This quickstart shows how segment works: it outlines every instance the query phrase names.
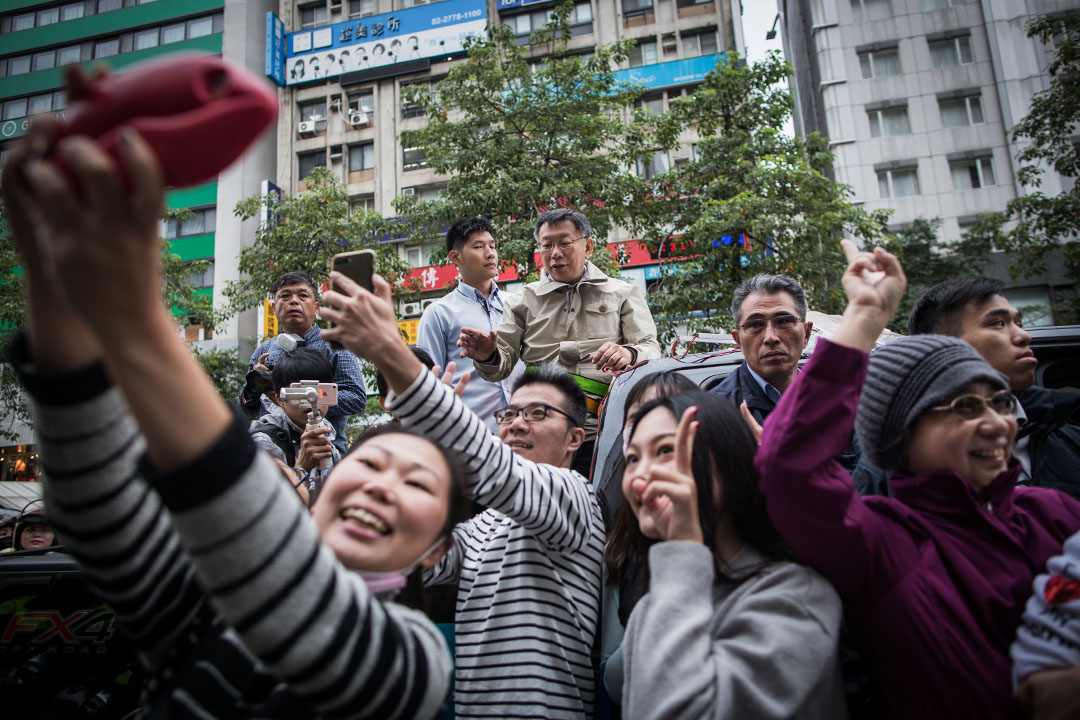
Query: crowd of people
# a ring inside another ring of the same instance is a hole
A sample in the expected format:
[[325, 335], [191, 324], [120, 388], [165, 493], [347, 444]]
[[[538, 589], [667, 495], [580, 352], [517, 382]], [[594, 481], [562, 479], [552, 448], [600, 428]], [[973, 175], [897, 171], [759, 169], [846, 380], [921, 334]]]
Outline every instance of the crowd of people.
[[[150, 674], [143, 707], [152, 716], [436, 718], [450, 703], [461, 718], [1063, 718], [1080, 716], [1080, 400], [1071, 393], [1033, 387], [1036, 364], [1019, 314], [992, 280], [961, 277], [933, 288], [914, 305], [908, 337], [879, 342], [907, 289], [897, 257], [842, 241], [849, 263], [841, 281], [849, 301], [838, 326], [800, 366], [811, 331], [805, 294], [793, 278], [769, 274], [747, 278], [733, 297], [734, 337], [745, 361], [716, 387], [700, 388], [679, 373], [647, 373], [661, 349], [641, 289], [598, 270], [588, 218], [571, 208], [548, 211], [534, 223], [543, 276], [511, 296], [497, 288], [498, 250], [490, 221], [470, 217], [449, 228], [446, 247], [461, 279], [421, 320], [416, 349], [401, 340], [387, 282], [375, 275], [373, 292], [334, 272], [325, 294], [304, 273], [286, 272], [271, 290], [284, 337], [256, 348], [245, 389], [230, 408], [175, 332], [160, 299], [157, 225], [163, 190], [157, 161], [136, 133], [122, 133], [117, 163], [85, 137], [53, 142], [54, 124], [39, 120], [7, 159], [3, 193], [27, 280], [30, 316], [9, 358], [35, 403], [50, 524], [98, 593], [116, 610]], [[589, 477], [599, 411], [616, 372], [641, 367], [619, 419], [621, 498], [602, 503]], [[349, 445], [343, 422], [366, 398], [358, 357], [378, 369], [380, 400], [394, 419]], [[303, 405], [287, 389], [304, 382], [337, 384], [336, 404]], [[452, 650], [431, 618], [441, 614], [454, 622]], [[429, 602], [439, 586], [452, 586], [449, 602]]]

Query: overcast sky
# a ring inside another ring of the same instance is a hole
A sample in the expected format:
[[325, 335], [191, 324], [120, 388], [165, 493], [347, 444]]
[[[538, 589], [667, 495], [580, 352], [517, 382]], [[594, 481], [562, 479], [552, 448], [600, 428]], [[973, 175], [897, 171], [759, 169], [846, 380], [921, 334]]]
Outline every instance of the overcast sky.
[[[763, 59], [770, 50], [783, 51], [780, 30], [778, 25], [776, 37], [772, 40], [766, 40], [766, 35], [772, 26], [777, 13], [777, 5], [776, 0], [742, 0], [742, 22], [748, 62], [753, 62]], [[787, 135], [794, 135], [793, 123], [790, 117], [784, 128]]]

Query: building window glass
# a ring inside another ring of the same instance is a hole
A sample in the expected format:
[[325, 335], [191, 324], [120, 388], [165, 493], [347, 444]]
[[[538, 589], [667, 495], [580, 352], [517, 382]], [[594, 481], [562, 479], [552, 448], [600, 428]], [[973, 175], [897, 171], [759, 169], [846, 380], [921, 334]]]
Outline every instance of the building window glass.
[[851, 0], [851, 4], [853, 19], [857, 22], [876, 20], [891, 17], [892, 13], [889, 0]]
[[54, 7], [38, 11], [36, 23], [39, 27], [53, 24], [59, 22], [59, 7]]
[[349, 204], [350, 214], [354, 214], [375, 211], [375, 204], [373, 196], [361, 196], [359, 197], [351, 198]]
[[428, 166], [425, 152], [422, 148], [416, 147], [410, 148], [403, 148], [403, 170], [407, 171], [425, 168]]
[[[419, 117], [423, 117], [427, 114], [421, 105], [408, 102], [403, 99], [401, 103], [401, 115], [402, 119], [406, 119]], [[402, 86], [403, 91], [406, 86]]]
[[56, 54], [54, 50], [51, 50], [40, 53], [36, 53], [32, 59], [32, 71], [46, 70], [55, 67], [56, 58]]
[[867, 111], [870, 128], [871, 136], [875, 138], [908, 134], [911, 132], [908, 115], [907, 106]]
[[967, 0], [922, 0], [922, 10], [929, 11], [943, 9], [964, 4]]
[[638, 67], [644, 65], [654, 64], [658, 62], [657, 48], [657, 44], [655, 40], [641, 39], [633, 49], [628, 52], [629, 67]]
[[348, 97], [349, 109], [356, 112], [367, 113], [370, 117], [374, 112], [374, 95], [373, 91], [369, 90], [358, 93], [350, 94]]
[[354, 172], [374, 169], [375, 163], [374, 147], [373, 143], [365, 143], [360, 145], [354, 145], [349, 147], [349, 172]]
[[652, 0], [622, 0], [622, 9], [624, 15], [637, 15], [652, 12], [653, 8]]
[[300, 180], [306, 179], [316, 167], [325, 167], [326, 163], [326, 153], [324, 149], [320, 151], [298, 154], [299, 168], [299, 176]]
[[134, 50], [141, 50], [158, 46], [159, 31], [157, 27], [147, 30], [139, 31], [134, 34]]
[[169, 44], [185, 40], [185, 25], [181, 23], [179, 24], [169, 25], [161, 28], [161, 44]]
[[992, 157], [983, 157], [969, 160], [955, 161], [949, 163], [953, 186], [955, 190], [975, 189], [995, 184]]
[[109, 57], [119, 54], [119, 37], [102, 41], [99, 41], [94, 44], [93, 55], [94, 59]]
[[209, 16], [192, 20], [187, 23], [187, 38], [190, 39], [207, 36], [213, 33], [213, 18]]
[[859, 53], [861, 71], [863, 79], [900, 75], [901, 67], [899, 53], [897, 47]]
[[358, 17], [362, 17], [374, 14], [374, 0], [349, 0], [349, 16], [353, 18]]
[[7, 75], [12, 76], [23, 74], [30, 72], [31, 60], [30, 55], [11, 58], [8, 60]]
[[60, 48], [57, 52], [57, 64], [61, 66], [67, 65], [80, 62], [81, 58], [81, 46], [68, 46], [70, 47]]
[[299, 7], [300, 12], [301, 28], [308, 28], [327, 23], [328, 14], [325, 3], [318, 3]]
[[654, 153], [651, 157], [640, 157], [637, 161], [637, 174], [644, 179], [650, 179], [669, 170], [670, 164], [668, 153], [664, 151]]
[[29, 98], [27, 112], [30, 116], [51, 111], [53, 108], [53, 93], [46, 93]]
[[34, 28], [35, 20], [35, 14], [32, 12], [13, 16], [12, 20], [11, 31], [15, 32]]
[[98, 0], [97, 7], [97, 13], [103, 13], [121, 9], [123, 6], [123, 0]]
[[978, 95], [961, 98], [939, 101], [939, 105], [943, 127], [960, 127], [984, 123], [984, 116], [981, 104], [981, 99]]
[[60, 8], [60, 17], [61, 21], [70, 21], [84, 17], [85, 5], [81, 2], [65, 5]]
[[653, 113], [660, 114], [664, 112], [664, 98], [663, 93], [646, 94], [636, 103], [636, 107], [645, 109]]
[[970, 36], [962, 36], [938, 41], [930, 42], [929, 46], [933, 68], [951, 67], [963, 64], [968, 64], [974, 61], [971, 45]]
[[325, 128], [328, 117], [326, 99], [322, 99], [312, 102], [303, 103], [299, 105], [300, 119], [301, 122], [314, 122], [317, 129]]
[[27, 113], [27, 98], [18, 98], [18, 99], [6, 101], [3, 105], [3, 111], [2, 120], [10, 120], [25, 117]]
[[199, 235], [214, 232], [216, 228], [216, 207], [191, 210], [190, 216], [183, 220], [178, 222], [176, 218], [171, 218], [165, 222], [164, 235], [165, 239], [171, 239]]
[[714, 30], [707, 30], [707, 31], [692, 33], [682, 33], [682, 41], [683, 53], [685, 57], [694, 57], [716, 53], [718, 49], [717, 38]]
[[910, 197], [920, 195], [920, 190], [916, 167], [906, 167], [897, 169], [877, 171], [877, 176], [880, 196], [882, 199]]

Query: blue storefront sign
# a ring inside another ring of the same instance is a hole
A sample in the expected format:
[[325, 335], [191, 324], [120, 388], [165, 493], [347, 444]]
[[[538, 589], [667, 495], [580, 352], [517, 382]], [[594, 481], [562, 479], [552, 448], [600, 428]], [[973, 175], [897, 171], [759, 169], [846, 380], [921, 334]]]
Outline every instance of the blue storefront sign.
[[725, 58], [726, 53], [718, 53], [682, 60], [676, 60], [622, 70], [615, 71], [614, 75], [617, 83], [630, 83], [641, 84], [650, 89], [672, 87], [702, 82], [708, 72], [715, 68], [718, 62]]
[[285, 85], [285, 34], [284, 23], [272, 11], [268, 11], [266, 18], [265, 75], [279, 85]]
[[286, 40], [284, 84], [294, 84], [426, 58], [442, 57], [462, 52], [465, 40], [470, 36], [483, 35], [486, 28], [486, 4], [484, 0], [441, 0], [443, 1], [288, 34]]

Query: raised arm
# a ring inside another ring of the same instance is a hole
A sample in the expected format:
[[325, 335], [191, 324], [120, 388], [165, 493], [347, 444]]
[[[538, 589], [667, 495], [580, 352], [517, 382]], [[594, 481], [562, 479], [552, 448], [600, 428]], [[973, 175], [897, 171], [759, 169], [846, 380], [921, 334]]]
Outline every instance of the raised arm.
[[476, 500], [513, 518], [537, 535], [541, 542], [556, 550], [569, 551], [582, 547], [600, 531], [602, 523], [594, 496], [584, 478], [568, 469], [533, 463], [520, 457], [489, 432], [481, 419], [465, 406], [452, 390], [425, 369], [399, 337], [390, 301], [389, 287], [380, 277], [375, 280], [378, 297], [339, 275], [333, 277], [346, 294], [328, 293], [327, 303], [336, 309], [324, 311], [337, 326], [325, 334], [365, 355], [385, 375], [391, 394], [388, 403], [403, 424], [415, 427], [431, 439], [462, 452], [469, 472], [469, 487]]

